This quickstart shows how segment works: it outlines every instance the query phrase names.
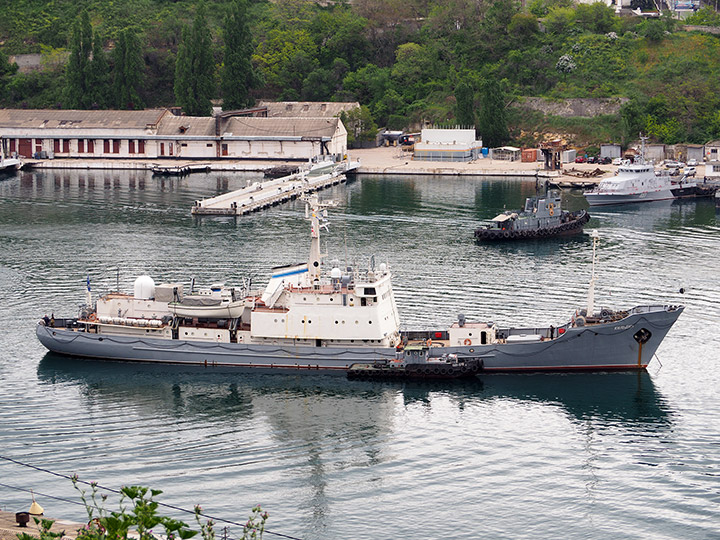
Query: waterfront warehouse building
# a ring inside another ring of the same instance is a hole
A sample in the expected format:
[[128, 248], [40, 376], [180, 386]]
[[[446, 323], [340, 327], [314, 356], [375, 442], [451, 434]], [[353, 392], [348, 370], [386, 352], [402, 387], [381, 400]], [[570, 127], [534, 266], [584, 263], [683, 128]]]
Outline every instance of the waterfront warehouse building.
[[153, 109], [137, 111], [102, 110], [0, 109], [0, 134], [10, 154], [28, 158], [139, 159], [173, 158], [192, 159], [235, 159], [308, 160], [320, 155], [345, 156], [347, 149], [347, 132], [341, 121], [335, 117], [312, 118], [276, 118], [220, 116], [214, 117], [197, 117], [175, 116], [165, 109]]
[[415, 142], [413, 160], [424, 161], [465, 162], [476, 160], [480, 157], [482, 146], [482, 140], [476, 140], [475, 129], [460, 129], [424, 128], [421, 132], [421, 142]]

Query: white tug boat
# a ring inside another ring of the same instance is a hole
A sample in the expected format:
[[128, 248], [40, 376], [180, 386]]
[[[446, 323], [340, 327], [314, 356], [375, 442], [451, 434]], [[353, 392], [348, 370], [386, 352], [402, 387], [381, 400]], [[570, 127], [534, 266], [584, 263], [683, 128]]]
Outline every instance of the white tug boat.
[[450, 378], [472, 376], [482, 372], [644, 369], [684, 308], [671, 305], [639, 306], [628, 310], [594, 309], [594, 265], [596, 234], [593, 247], [593, 271], [586, 309], [576, 311], [568, 321], [557, 326], [504, 328], [490, 322], [467, 322], [462, 314], [450, 327], [402, 332], [387, 263], [375, 266], [373, 258], [365, 271], [334, 263], [327, 268], [320, 247], [320, 229], [326, 225], [328, 203], [320, 203], [315, 194], [305, 197], [311, 235], [308, 262], [275, 268], [264, 291], [254, 292], [247, 286], [233, 289], [219, 285], [184, 296], [182, 283], [156, 284], [148, 275], [136, 279], [133, 295], [114, 292], [101, 297], [93, 304], [88, 287], [88, 301], [77, 318], [40, 320], [36, 332], [41, 344], [55, 353], [95, 359], [163, 364], [194, 365], [250, 371], [308, 374], [319, 373], [347, 375], [354, 378]]
[[674, 187], [670, 176], [665, 174], [657, 175], [653, 164], [644, 162], [644, 148], [646, 137], [641, 137], [642, 143], [640, 156], [634, 163], [622, 165], [618, 168], [616, 175], [602, 180], [594, 190], [584, 193], [590, 206], [610, 205], [668, 200], [676, 198], [673, 192]]

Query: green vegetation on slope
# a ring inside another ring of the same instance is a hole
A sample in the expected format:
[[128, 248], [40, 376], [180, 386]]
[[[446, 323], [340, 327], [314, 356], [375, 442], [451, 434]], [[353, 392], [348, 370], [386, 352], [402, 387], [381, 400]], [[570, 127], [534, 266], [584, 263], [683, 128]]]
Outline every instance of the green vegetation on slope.
[[[249, 1], [246, 7], [250, 38], [244, 38], [252, 55], [252, 74], [246, 61], [224, 66], [226, 40], [239, 40], [223, 27], [235, 1], [204, 1], [211, 41], [202, 52], [210, 67], [212, 82], [204, 78], [213, 98], [227, 97], [233, 103], [249, 103], [256, 99], [360, 101], [366, 108], [358, 135], [369, 125], [403, 128], [423, 122], [466, 123], [472, 118], [488, 120], [482, 108], [499, 105], [487, 92], [502, 92], [506, 105], [523, 95], [555, 98], [620, 96], [630, 98], [619, 117], [571, 120], [508, 112], [509, 136], [520, 141], [544, 130], [566, 133], [585, 144], [606, 140], [628, 141], [642, 131], [661, 142], [701, 142], [720, 137], [720, 57], [716, 35], [678, 31], [675, 21], [664, 16], [654, 19], [619, 17], [602, 3], [574, 6], [565, 0], [533, 0], [525, 11], [514, 0], [356, 0], [351, 5], [341, 2], [324, 6], [305, 0]], [[144, 62], [138, 100], [148, 106], [176, 105], [175, 87], [188, 88], [188, 70], [175, 64], [184, 46], [182, 27], [193, 25], [200, 3], [189, 0], [90, 0], [80, 5], [66, 0], [19, 0], [8, 7], [0, 23], [0, 38], [4, 53], [43, 52], [43, 70], [17, 74], [0, 64], [0, 93], [3, 106], [68, 107], [65, 61], [81, 6], [89, 11], [93, 32], [107, 49], [117, 49], [129, 29], [140, 41]], [[221, 81], [232, 71], [236, 80], [246, 80], [251, 88], [248, 98], [231, 96], [232, 84]], [[697, 14], [698, 23], [715, 24], [714, 12], [703, 10]], [[183, 89], [181, 104], [193, 102]], [[110, 54], [110, 70], [117, 70], [116, 62]]]

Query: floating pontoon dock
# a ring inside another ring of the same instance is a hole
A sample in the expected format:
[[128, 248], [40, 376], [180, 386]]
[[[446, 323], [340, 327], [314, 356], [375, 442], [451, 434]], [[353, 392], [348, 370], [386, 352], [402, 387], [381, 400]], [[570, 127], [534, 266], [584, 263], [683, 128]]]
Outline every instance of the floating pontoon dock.
[[337, 164], [317, 165], [310, 170], [263, 182], [256, 182], [244, 188], [215, 197], [196, 202], [190, 212], [195, 215], [220, 215], [241, 216], [285, 202], [296, 198], [303, 193], [320, 190], [346, 181], [345, 173], [358, 167], [358, 162], [346, 162]]

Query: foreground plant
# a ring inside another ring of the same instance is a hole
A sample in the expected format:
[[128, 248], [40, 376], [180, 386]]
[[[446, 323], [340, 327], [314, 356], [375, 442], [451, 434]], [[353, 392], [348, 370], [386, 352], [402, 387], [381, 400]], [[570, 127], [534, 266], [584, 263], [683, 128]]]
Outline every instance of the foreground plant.
[[[77, 476], [73, 476], [72, 481], [86, 508], [89, 521], [85, 527], [78, 530], [77, 540], [153, 540], [159, 540], [159, 536], [167, 540], [188, 540], [199, 534], [203, 540], [215, 540], [214, 522], [209, 519], [202, 521], [202, 507], [194, 506], [195, 518], [200, 530], [192, 530], [185, 522], [161, 515], [158, 511], [159, 503], [153, 499], [163, 491], [140, 486], [124, 486], [120, 491], [119, 511], [108, 511], [104, 506], [107, 496], [99, 493], [97, 482], [90, 482], [91, 490], [89, 495], [79, 484]], [[244, 527], [241, 540], [261, 540], [269, 514], [256, 505]], [[64, 536], [64, 532], [55, 532], [51, 531], [54, 520], [33, 518], [40, 532], [40, 540], [58, 540]], [[17, 540], [37, 540], [37, 538], [27, 533], [18, 533]]]

